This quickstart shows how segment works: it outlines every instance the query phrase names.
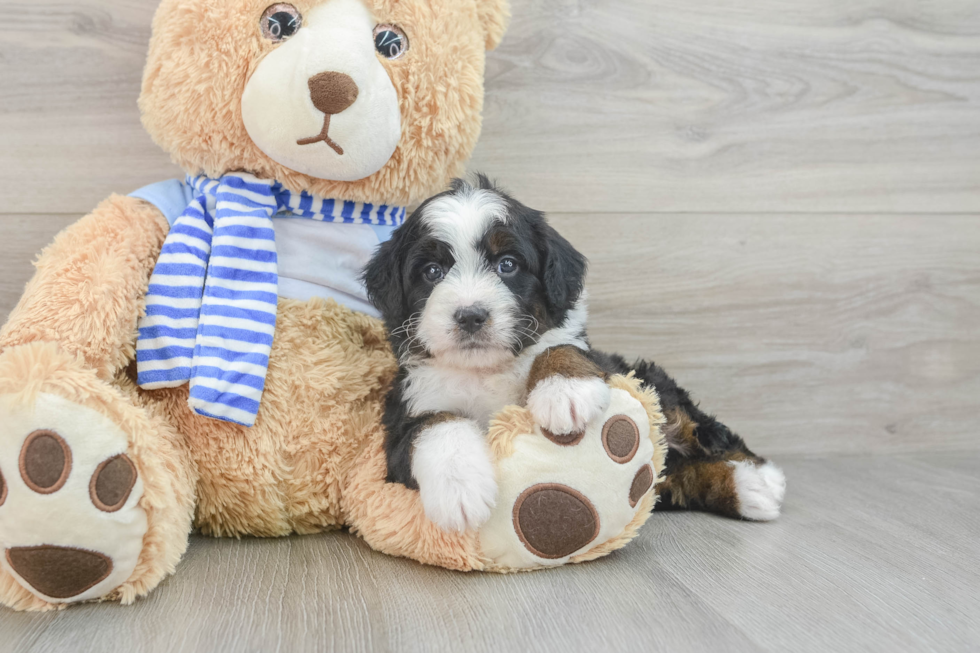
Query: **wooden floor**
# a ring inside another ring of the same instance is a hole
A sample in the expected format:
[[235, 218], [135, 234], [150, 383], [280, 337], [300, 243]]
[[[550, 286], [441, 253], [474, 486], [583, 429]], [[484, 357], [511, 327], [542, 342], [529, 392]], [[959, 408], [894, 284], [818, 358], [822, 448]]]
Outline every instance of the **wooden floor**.
[[362, 651], [366, 652], [553, 651], [976, 651], [980, 643], [980, 537], [980, 453], [934, 453], [819, 457], [785, 456], [780, 460], [792, 483], [782, 520], [764, 525], [686, 513], [655, 514], [636, 541], [610, 557], [588, 564], [512, 576], [452, 572], [374, 553], [363, 542], [343, 532], [275, 540], [195, 539], [178, 572], [145, 600], [130, 608], [109, 604], [79, 606], [60, 614], [3, 613], [0, 623], [3, 650], [59, 653], [63, 651]]
[[[491, 174], [528, 204], [551, 212], [554, 224], [591, 258], [592, 339], [601, 347], [655, 358], [758, 451], [784, 466], [790, 483], [784, 515], [774, 524], [739, 523], [697, 514], [655, 514], [637, 541], [612, 557], [586, 565], [517, 576], [462, 575], [378, 555], [346, 533], [261, 541], [195, 540], [176, 575], [133, 608], [99, 604], [41, 616], [0, 611], [0, 651], [225, 650], [503, 651], [980, 650], [980, 216], [980, 0], [602, 0], [514, 0], [514, 26], [488, 63], [485, 130], [471, 167]], [[107, 195], [180, 174], [142, 131], [135, 103], [154, 2], [143, 0], [0, 0], [0, 294], [1, 316], [19, 297], [36, 250]]]

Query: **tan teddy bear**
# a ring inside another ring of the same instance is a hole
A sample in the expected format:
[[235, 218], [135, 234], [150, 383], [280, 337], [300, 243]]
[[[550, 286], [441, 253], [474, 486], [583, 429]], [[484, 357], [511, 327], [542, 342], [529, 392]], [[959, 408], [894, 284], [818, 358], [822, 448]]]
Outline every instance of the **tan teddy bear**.
[[[380, 404], [396, 367], [382, 327], [359, 282], [359, 270], [414, 203], [440, 190], [462, 169], [480, 133], [485, 51], [500, 41], [508, 15], [507, 0], [297, 0], [269, 5], [269, 0], [163, 0], [156, 14], [140, 102], [145, 127], [190, 177], [111, 198], [55, 238], [36, 263], [37, 270], [0, 335], [0, 601], [14, 609], [46, 609], [85, 600], [116, 599], [128, 604], [175, 571], [193, 528], [214, 536], [280, 536], [348, 526], [377, 550], [459, 570], [523, 569], [595, 558], [623, 545], [648, 516], [665, 455], [657, 396], [627, 377], [612, 377], [612, 405], [589, 428], [578, 447], [560, 447], [544, 437], [525, 409], [510, 406], [492, 423], [489, 436], [500, 487], [496, 511], [480, 532], [447, 533], [426, 520], [416, 492], [386, 482]], [[574, 465], [585, 465], [578, 500], [594, 516], [562, 541], [516, 507], [527, 490]], [[628, 462], [610, 462], [601, 441], [604, 424], [629, 422], [634, 454]]]

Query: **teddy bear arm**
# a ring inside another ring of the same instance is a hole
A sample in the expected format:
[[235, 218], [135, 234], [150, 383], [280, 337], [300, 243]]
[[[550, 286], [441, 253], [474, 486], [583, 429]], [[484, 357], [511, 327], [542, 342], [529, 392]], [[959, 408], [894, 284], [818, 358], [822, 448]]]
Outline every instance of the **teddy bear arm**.
[[105, 381], [134, 358], [137, 320], [142, 309], [149, 278], [169, 228], [165, 217], [152, 205], [136, 198], [113, 195], [102, 203], [91, 213], [61, 232], [41, 254], [35, 264], [36, 271], [0, 333], [0, 350], [32, 342], [54, 342], [68, 353], [79, 357]]

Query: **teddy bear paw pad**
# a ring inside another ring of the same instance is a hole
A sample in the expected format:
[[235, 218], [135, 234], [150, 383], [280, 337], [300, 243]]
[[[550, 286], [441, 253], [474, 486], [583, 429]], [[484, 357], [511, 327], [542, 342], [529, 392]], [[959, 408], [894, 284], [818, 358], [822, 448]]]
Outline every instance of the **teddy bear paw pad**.
[[494, 570], [506, 570], [553, 566], [580, 559], [606, 543], [609, 550], [617, 547], [610, 543], [625, 534], [641, 509], [650, 509], [642, 500], [652, 491], [656, 476], [653, 463], [655, 447], [650, 435], [650, 419], [643, 405], [625, 390], [614, 389], [607, 410], [575, 435], [558, 437], [537, 426], [515, 435], [490, 434], [510, 440], [506, 455], [498, 457], [497, 467], [499, 490], [497, 507], [480, 532], [480, 548]]
[[571, 487], [554, 483], [546, 483], [533, 486], [522, 493], [514, 506], [514, 529], [526, 548], [536, 556], [548, 559], [563, 558], [586, 546], [598, 536], [600, 523], [599, 516], [594, 506], [586, 497]]
[[0, 396], [0, 412], [3, 416], [0, 439], [0, 567], [33, 595], [52, 603], [76, 602], [103, 597], [127, 580], [136, 568], [147, 529], [147, 515], [139, 504], [144, 490], [134, 461], [127, 455], [128, 439], [121, 429], [101, 413], [54, 395], [40, 394], [31, 406], [11, 396]]

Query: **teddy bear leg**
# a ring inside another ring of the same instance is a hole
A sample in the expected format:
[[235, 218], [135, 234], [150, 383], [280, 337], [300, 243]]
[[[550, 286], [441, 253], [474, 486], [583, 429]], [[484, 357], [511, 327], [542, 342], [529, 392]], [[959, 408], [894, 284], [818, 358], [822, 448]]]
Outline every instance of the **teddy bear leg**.
[[42, 253], [35, 264], [36, 271], [0, 333], [0, 350], [32, 342], [56, 342], [67, 354], [76, 355], [103, 380], [108, 382], [134, 358], [137, 323], [152, 270], [169, 229], [166, 219], [154, 206], [132, 197], [112, 196], [99, 205], [94, 211], [62, 231]]
[[139, 407], [125, 393], [125, 383], [107, 384], [78, 356], [69, 354], [56, 344], [40, 342], [8, 347], [0, 356], [0, 603], [19, 610], [44, 610], [86, 600], [115, 599], [129, 604], [152, 589], [173, 570], [186, 548], [194, 509], [194, 465], [179, 436], [161, 415], [154, 414], [154, 406]]
[[409, 489], [403, 484], [386, 482], [387, 464], [383, 444], [384, 434], [381, 426], [377, 425], [353, 464], [344, 484], [342, 495], [342, 506], [349, 529], [362, 538], [375, 550], [390, 555], [410, 558], [423, 563], [460, 571], [483, 570], [484, 562], [479, 550], [477, 533], [474, 529], [462, 533], [444, 531], [428, 519], [418, 491]]
[[418, 492], [398, 483], [388, 483], [382, 431], [379, 425], [352, 465], [343, 490], [343, 506], [348, 526], [373, 548], [381, 552], [455, 570], [520, 571], [585, 561], [603, 556], [625, 545], [646, 521], [657, 498], [654, 487], [663, 469], [667, 446], [659, 429], [664, 420], [656, 394], [631, 377], [610, 377], [610, 402], [581, 432], [559, 437], [540, 427], [529, 409], [509, 405], [491, 421], [488, 439], [497, 477], [498, 496], [489, 520], [478, 530], [446, 532], [427, 519]]

